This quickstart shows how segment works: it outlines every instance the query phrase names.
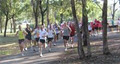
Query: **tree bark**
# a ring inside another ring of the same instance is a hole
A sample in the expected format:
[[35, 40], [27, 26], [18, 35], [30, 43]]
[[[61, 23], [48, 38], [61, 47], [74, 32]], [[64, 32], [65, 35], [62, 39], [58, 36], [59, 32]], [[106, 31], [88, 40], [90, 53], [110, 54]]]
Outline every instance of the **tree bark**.
[[38, 24], [38, 17], [36, 13], [34, 13], [35, 21], [35, 28], [37, 28]]
[[[62, 24], [63, 20], [63, 13], [61, 13], [60, 16], [61, 20], [60, 21]], [[62, 8], [63, 5], [63, 2], [60, 0], [60, 4]]]
[[37, 0], [31, 0], [33, 12], [34, 16], [35, 24], [35, 28], [37, 28], [38, 24], [38, 18], [39, 14], [38, 11], [39, 1]]
[[42, 17], [42, 26], [44, 23], [44, 13], [41, 13]]
[[13, 25], [14, 34], [16, 31], [16, 25], [14, 17], [12, 17]]
[[10, 33], [12, 33], [12, 25], [13, 25], [11, 21], [11, 26]]
[[85, 54], [83, 49], [82, 42], [81, 34], [79, 29], [78, 20], [76, 14], [75, 4], [74, 0], [71, 0], [71, 5], [73, 16], [76, 26], [77, 35], [78, 41], [78, 50], [79, 58], [82, 59], [85, 57]]
[[108, 46], [107, 37], [107, 0], [104, 0], [103, 7], [102, 17], [103, 23], [102, 22], [103, 26], [103, 54], [107, 54], [105, 55], [110, 54]]
[[42, 0], [39, 0], [39, 6], [42, 18], [42, 26], [44, 23], [44, 17], [46, 10], [47, 12], [48, 7], [47, 7], [49, 0], [47, 0], [46, 7], [43, 11]]
[[61, 24], [63, 21], [63, 13], [60, 14], [61, 20]]
[[0, 30], [2, 34], [2, 18], [0, 18]]
[[87, 52], [89, 58], [91, 55], [91, 50], [89, 38], [88, 25], [88, 19], [86, 6], [87, 0], [82, 0], [82, 17], [83, 29], [83, 41], [85, 46], [87, 46]]
[[47, 2], [47, 27], [50, 23], [49, 18], [49, 0]]
[[5, 38], [6, 36], [7, 27], [8, 21], [8, 15], [6, 15], [6, 20], [5, 25], [4, 36]]
[[112, 20], [114, 21], [116, 11], [118, 10], [116, 9], [115, 8], [118, 1], [116, 3], [115, 0], [114, 1], [112, 14]]

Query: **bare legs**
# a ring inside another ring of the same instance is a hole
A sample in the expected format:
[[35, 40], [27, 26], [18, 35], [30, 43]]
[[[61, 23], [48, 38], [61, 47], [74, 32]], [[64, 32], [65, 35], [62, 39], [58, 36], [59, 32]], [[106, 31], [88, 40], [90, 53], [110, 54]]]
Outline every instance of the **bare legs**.
[[20, 44], [19, 45], [22, 56], [24, 56], [23, 52], [25, 47], [24, 42], [23, 42]]
[[64, 43], [65, 51], [67, 51], [68, 43], [69, 42], [65, 39], [64, 38]]

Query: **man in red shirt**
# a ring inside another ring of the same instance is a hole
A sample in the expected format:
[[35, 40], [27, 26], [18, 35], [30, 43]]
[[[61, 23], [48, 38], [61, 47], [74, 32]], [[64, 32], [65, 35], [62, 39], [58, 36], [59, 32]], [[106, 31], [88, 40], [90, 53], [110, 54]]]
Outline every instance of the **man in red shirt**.
[[72, 43], [72, 49], [73, 47], [74, 38], [75, 32], [75, 26], [73, 22], [71, 22], [69, 26], [70, 26], [71, 30], [70, 36], [71, 38], [71, 43], [72, 41], [71, 45]]

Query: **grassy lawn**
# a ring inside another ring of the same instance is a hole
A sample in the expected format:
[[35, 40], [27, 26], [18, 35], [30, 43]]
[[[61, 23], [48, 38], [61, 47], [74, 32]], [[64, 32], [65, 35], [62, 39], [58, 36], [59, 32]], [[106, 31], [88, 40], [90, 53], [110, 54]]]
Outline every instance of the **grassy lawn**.
[[19, 51], [18, 40], [16, 36], [15, 38], [15, 33], [7, 33], [7, 37], [3, 37], [3, 33], [1, 34], [0, 32], [0, 57], [3, 56], [10, 55], [17, 54], [21, 51]]

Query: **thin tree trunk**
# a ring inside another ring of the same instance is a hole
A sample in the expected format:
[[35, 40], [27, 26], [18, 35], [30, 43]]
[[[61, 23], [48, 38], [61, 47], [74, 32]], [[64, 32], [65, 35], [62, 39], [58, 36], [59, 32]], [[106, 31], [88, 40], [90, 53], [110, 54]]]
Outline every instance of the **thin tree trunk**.
[[16, 25], [14, 17], [12, 18], [13, 24], [14, 34], [16, 31]]
[[11, 26], [10, 33], [12, 33], [12, 25], [13, 25], [11, 21]]
[[91, 51], [89, 38], [88, 25], [88, 19], [86, 6], [87, 0], [82, 0], [82, 17], [83, 29], [83, 37], [84, 35], [83, 39], [84, 45], [87, 46], [87, 52], [89, 58], [91, 55]]
[[49, 0], [47, 2], [47, 26], [50, 24], [49, 19]]
[[0, 28], [2, 34], [2, 18], [0, 18]]
[[61, 24], [63, 21], [63, 13], [60, 14], [61, 20]]
[[38, 24], [38, 18], [39, 14], [38, 12], [38, 8], [39, 4], [38, 6], [39, 2], [38, 0], [33, 1], [35, 0], [31, 0], [33, 11], [35, 22], [35, 28], [37, 28]]
[[82, 42], [81, 34], [79, 29], [78, 20], [76, 16], [75, 4], [74, 0], [71, 0], [71, 5], [73, 16], [76, 26], [77, 33], [78, 43], [78, 50], [79, 58], [82, 59], [85, 57], [85, 54], [83, 49]]
[[8, 22], [8, 16], [6, 16], [5, 28], [4, 33], [4, 37], [6, 37], [7, 26]]
[[47, 0], [46, 7], [45, 9], [43, 8], [42, 3], [43, 0], [39, 0], [39, 6], [41, 14], [42, 20], [41, 19], [42, 23], [43, 26], [44, 22], [44, 17], [46, 10], [47, 12], [48, 7], [47, 7], [49, 0]]
[[44, 23], [44, 13], [41, 13], [42, 17], [42, 26]]
[[[61, 21], [60, 21], [62, 24], [63, 20], [63, 13], [60, 14]], [[60, 0], [60, 4], [62, 8], [63, 5], [63, 2]]]
[[104, 0], [103, 9], [102, 16], [103, 24], [102, 22], [103, 26], [103, 54], [107, 54], [105, 55], [110, 54], [108, 46], [107, 37], [107, 0]]
[[37, 28], [38, 24], [38, 17], [36, 13], [34, 13], [35, 21], [35, 28]]
[[115, 0], [114, 1], [113, 8], [112, 19], [114, 21], [115, 9], [115, 4], [116, 6], [115, 1]]

